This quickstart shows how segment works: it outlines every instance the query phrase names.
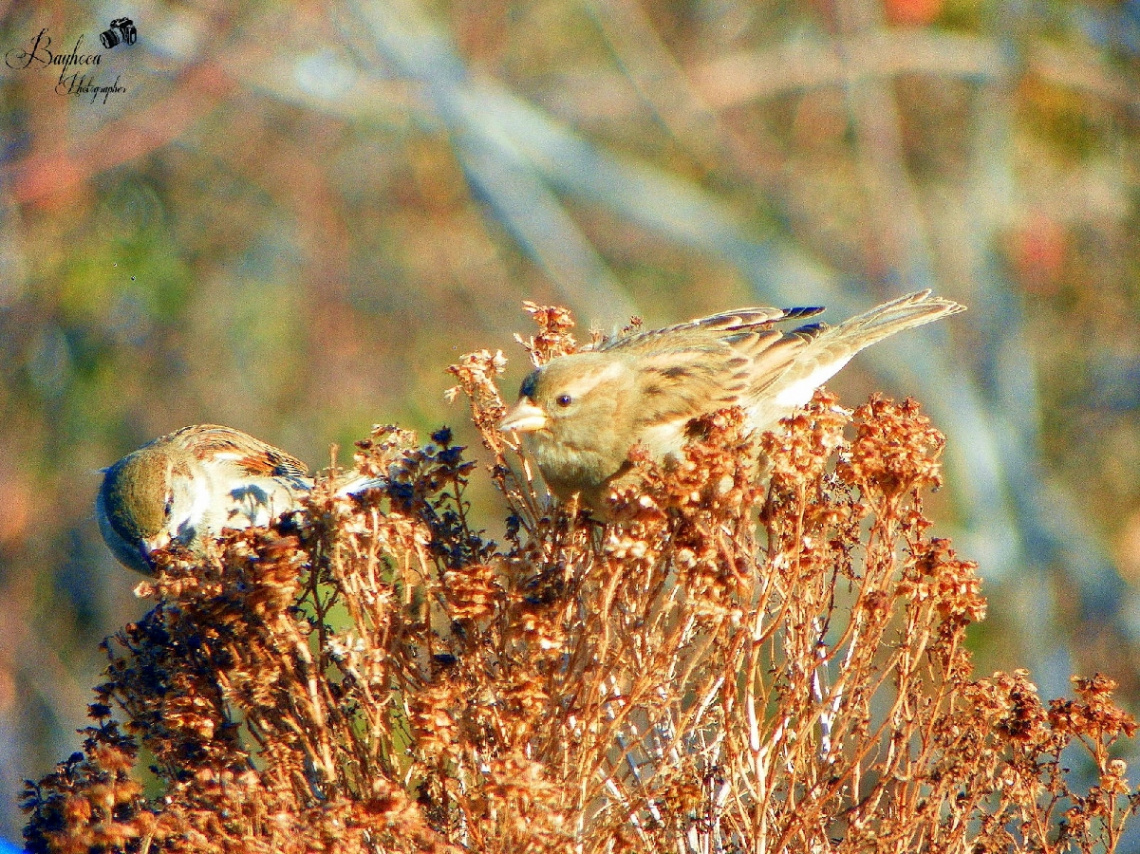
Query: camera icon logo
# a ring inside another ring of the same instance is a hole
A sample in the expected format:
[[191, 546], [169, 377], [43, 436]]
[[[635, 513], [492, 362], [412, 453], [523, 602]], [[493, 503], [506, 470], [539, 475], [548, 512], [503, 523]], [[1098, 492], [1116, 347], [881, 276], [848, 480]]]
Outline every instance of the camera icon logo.
[[111, 20], [108, 30], [100, 34], [99, 38], [105, 48], [112, 49], [121, 42], [131, 46], [137, 39], [137, 30], [131, 19], [124, 17]]

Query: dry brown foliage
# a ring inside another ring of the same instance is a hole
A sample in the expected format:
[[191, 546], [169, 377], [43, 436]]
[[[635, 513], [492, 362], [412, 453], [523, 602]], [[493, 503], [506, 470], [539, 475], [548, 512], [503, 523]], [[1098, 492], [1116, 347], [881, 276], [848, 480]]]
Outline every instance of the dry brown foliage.
[[[704, 419], [682, 463], [665, 471], [634, 450], [644, 484], [614, 497], [614, 523], [602, 526], [569, 508], [549, 508], [495, 424], [503, 409], [496, 383], [503, 356], [481, 351], [452, 367], [494, 461], [490, 473], [511, 507], [504, 546], [474, 530], [463, 490], [476, 468], [442, 429], [422, 448], [407, 431], [378, 427], [355, 455], [358, 470], [386, 477], [387, 486], [350, 499], [318, 487], [308, 509], [269, 529], [233, 534], [202, 564], [169, 554], [162, 574], [143, 591], [159, 604], [108, 642], [109, 680], [98, 688], [82, 750], [24, 793], [31, 852], [189, 851], [200, 852], [533, 852], [1114, 851], [1126, 817], [1140, 804], [1112, 750], [1137, 725], [1111, 703], [1111, 679], [1075, 680], [1076, 699], [1043, 703], [1025, 672], [974, 678], [964, 632], [986, 612], [974, 564], [958, 557], [923, 514], [922, 492], [938, 486], [942, 438], [914, 404], [874, 399], [851, 414], [824, 393], [779, 431], [760, 438], [767, 472], [757, 480], [737, 410]], [[565, 311], [531, 305], [540, 333], [524, 342], [536, 364], [575, 347]], [[1072, 791], [1061, 753], [1076, 745], [1095, 781], [1084, 793]], [[150, 791], [133, 775], [143, 753], [151, 764]]]

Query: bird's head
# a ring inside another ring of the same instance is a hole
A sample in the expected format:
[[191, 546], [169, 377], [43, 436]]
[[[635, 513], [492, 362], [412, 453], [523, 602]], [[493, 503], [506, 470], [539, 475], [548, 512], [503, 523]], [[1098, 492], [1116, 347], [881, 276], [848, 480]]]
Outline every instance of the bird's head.
[[104, 470], [104, 479], [97, 497], [97, 516], [104, 539], [118, 559], [128, 567], [148, 574], [153, 571], [150, 553], [169, 544], [170, 520], [174, 505], [170, 474], [172, 461], [164, 448], [147, 446], [130, 454]]
[[635, 440], [630, 438], [631, 408], [636, 405], [633, 389], [634, 375], [626, 359], [607, 353], [586, 352], [558, 358], [531, 373], [522, 383], [518, 402], [506, 414], [499, 426], [502, 431], [519, 433], [551, 490], [564, 499], [574, 493], [579, 493], [592, 501], [603, 486], [625, 463], [629, 448]]
[[597, 445], [599, 439], [614, 428], [613, 420], [627, 397], [632, 381], [631, 372], [624, 360], [605, 354], [586, 352], [558, 358], [537, 369], [525, 378], [520, 388], [518, 403], [509, 410], [500, 423], [499, 430], [524, 434], [547, 434], [562, 443]]

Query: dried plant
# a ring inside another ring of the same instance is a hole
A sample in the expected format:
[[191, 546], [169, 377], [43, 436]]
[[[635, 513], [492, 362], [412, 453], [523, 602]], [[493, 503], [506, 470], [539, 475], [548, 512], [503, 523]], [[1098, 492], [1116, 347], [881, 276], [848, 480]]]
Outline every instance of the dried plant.
[[[851, 414], [825, 393], [778, 431], [758, 438], [766, 473], [759, 479], [740, 411], [726, 410], [700, 421], [683, 462], [664, 469], [634, 448], [641, 484], [614, 496], [613, 523], [599, 525], [572, 507], [548, 506], [514, 447], [494, 427], [504, 408], [496, 384], [504, 358], [483, 350], [451, 367], [494, 462], [489, 472], [511, 508], [504, 545], [489, 542], [473, 524], [464, 491], [476, 468], [443, 428], [423, 448], [405, 431], [385, 426], [359, 445], [355, 466], [388, 484], [357, 498], [318, 486], [308, 507], [270, 529], [234, 533], [203, 563], [168, 554], [158, 579], [142, 588], [156, 608], [107, 642], [110, 665], [80, 751], [24, 792], [31, 852], [238, 851], [535, 852], [1114, 851], [1125, 820], [1140, 805], [1112, 748], [1137, 726], [1110, 701], [1114, 683], [1103, 677], [1075, 681], [1076, 700], [1042, 702], [1025, 672], [974, 678], [965, 631], [986, 612], [974, 564], [958, 557], [923, 514], [922, 493], [938, 486], [942, 438], [911, 400], [899, 405], [877, 397]], [[575, 348], [566, 311], [530, 305], [540, 333], [523, 342], [536, 364]], [[1081, 748], [1096, 784], [1074, 792], [1061, 753]], [[144, 784], [134, 772], [145, 760], [153, 776]]]

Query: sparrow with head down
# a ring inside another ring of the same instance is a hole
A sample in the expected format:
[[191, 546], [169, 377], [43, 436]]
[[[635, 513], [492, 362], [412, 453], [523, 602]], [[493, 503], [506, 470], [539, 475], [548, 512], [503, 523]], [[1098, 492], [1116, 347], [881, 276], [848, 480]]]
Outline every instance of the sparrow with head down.
[[[236, 429], [217, 425], [192, 425], [153, 440], [105, 469], [96, 502], [96, 515], [104, 540], [121, 564], [142, 573], [153, 574], [152, 552], [177, 542], [199, 555], [204, 553], [206, 542], [227, 530], [267, 526], [284, 513], [296, 510], [314, 485], [304, 463], [289, 454]], [[376, 482], [351, 473], [338, 486], [339, 493], [350, 494], [373, 486]]]
[[576, 353], [553, 359], [524, 378], [518, 401], [501, 420], [499, 430], [521, 434], [524, 451], [533, 459], [551, 491], [563, 501], [577, 494], [586, 505], [603, 513], [609, 487], [629, 469], [628, 453], [636, 443], [644, 444], [653, 458], [666, 462], [679, 456], [687, 438], [686, 426], [694, 418], [736, 405], [746, 412], [752, 431], [765, 432], [810, 400], [816, 389], [839, 371], [859, 351], [895, 333], [963, 311], [965, 306], [932, 295], [928, 289], [895, 299], [833, 327], [817, 321], [785, 331], [774, 328], [776, 322], [808, 319], [823, 311], [822, 307], [738, 309], [669, 327], [612, 338]]

